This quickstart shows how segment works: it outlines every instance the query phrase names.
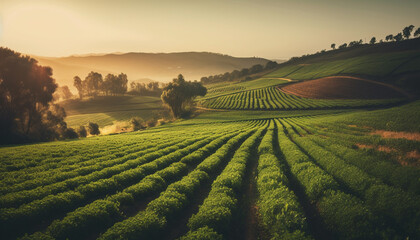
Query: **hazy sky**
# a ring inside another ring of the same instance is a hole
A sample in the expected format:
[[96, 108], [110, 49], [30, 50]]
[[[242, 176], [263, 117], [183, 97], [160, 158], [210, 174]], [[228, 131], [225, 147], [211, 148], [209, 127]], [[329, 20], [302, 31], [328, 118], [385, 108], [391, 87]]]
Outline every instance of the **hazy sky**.
[[348, 0], [344, 1], [332, 0], [261, 0], [257, 1], [239, 0], [215, 0], [211, 1], [189, 0], [149, 0], [145, 1], [137, 0], [0, 0], [0, 45], [23, 53], [47, 56], [63, 56], [75, 54], [119, 52], [161, 52], [206, 51], [222, 53], [237, 56], [256, 56], [268, 58], [287, 58], [326, 49], [334, 42], [338, 44], [360, 39], [369, 40], [373, 35], [379, 39], [390, 33], [397, 33], [405, 26], [412, 24], [420, 28], [420, 0]]

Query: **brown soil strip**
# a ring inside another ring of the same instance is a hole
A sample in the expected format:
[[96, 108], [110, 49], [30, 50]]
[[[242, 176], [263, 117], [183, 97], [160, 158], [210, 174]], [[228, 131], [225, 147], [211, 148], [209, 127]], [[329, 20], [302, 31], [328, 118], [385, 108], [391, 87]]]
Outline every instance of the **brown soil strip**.
[[321, 99], [383, 99], [409, 97], [409, 95], [402, 90], [394, 86], [387, 84], [366, 79], [346, 76], [332, 76], [314, 80], [306, 81], [285, 86], [279, 89], [283, 92], [306, 98]]
[[391, 131], [377, 130], [373, 132], [370, 134], [375, 135], [379, 135], [384, 138], [403, 139], [411, 140], [416, 141], [420, 141], [420, 133], [416, 132], [397, 132]]
[[372, 145], [358, 144], [358, 143], [354, 145], [356, 146], [360, 149], [374, 149], [378, 151], [387, 152], [385, 153], [397, 152], [397, 150], [396, 149], [384, 146], [374, 146]]
[[418, 150], [414, 150], [409, 152], [404, 153], [397, 150], [397, 149], [385, 146], [378, 146], [362, 144], [355, 144], [356, 147], [360, 149], [375, 149], [373, 150], [389, 153], [398, 153], [399, 155], [397, 158], [398, 163], [403, 166], [412, 166], [416, 167], [420, 166], [420, 153]]

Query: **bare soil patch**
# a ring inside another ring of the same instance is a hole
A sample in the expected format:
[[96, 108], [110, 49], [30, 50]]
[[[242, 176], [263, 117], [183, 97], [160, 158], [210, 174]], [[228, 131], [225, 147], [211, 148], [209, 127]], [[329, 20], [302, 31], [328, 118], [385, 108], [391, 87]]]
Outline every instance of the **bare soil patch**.
[[370, 134], [375, 135], [379, 135], [384, 138], [388, 138], [403, 139], [411, 140], [416, 141], [420, 141], [420, 133], [414, 132], [397, 132], [391, 131], [377, 130], [373, 132]]
[[372, 145], [358, 144], [359, 143], [355, 144], [360, 150], [360, 148], [365, 149], [375, 149], [375, 150], [384, 152], [389, 153], [398, 151], [396, 149], [384, 146], [374, 146]]
[[395, 87], [382, 83], [360, 78], [345, 76], [333, 76], [331, 77], [327, 77], [288, 85], [280, 88], [280, 90], [286, 93], [296, 95], [301, 97], [317, 99], [380, 99], [401, 98], [407, 95], [401, 90]]
[[385, 146], [381, 146], [380, 144], [379, 146], [369, 145], [356, 143], [355, 146], [360, 149], [375, 149], [373, 150], [389, 153], [396, 153], [398, 154], [397, 159], [398, 163], [403, 166], [412, 166], [416, 167], [420, 166], [420, 153], [418, 150], [414, 150], [409, 152], [405, 152], [399, 151], [397, 149]]

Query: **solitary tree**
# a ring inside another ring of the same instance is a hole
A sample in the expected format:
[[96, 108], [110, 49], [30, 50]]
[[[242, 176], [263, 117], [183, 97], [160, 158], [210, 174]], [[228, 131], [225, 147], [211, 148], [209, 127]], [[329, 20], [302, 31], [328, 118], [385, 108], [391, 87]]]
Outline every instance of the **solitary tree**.
[[385, 39], [387, 40], [385, 41], [391, 41], [395, 38], [394, 37], [391, 33], [390, 35], [387, 35]]
[[372, 45], [376, 43], [376, 37], [372, 37], [370, 41], [370, 45], [371, 43]]
[[402, 32], [405, 39], [409, 39], [414, 28], [414, 27], [415, 26], [411, 25], [406, 27], [402, 30], [404, 31]]
[[332, 42], [331, 47], [334, 51], [336, 47], [336, 45], [337, 44], [333, 43]]
[[203, 96], [207, 93], [207, 89], [199, 82], [195, 81], [193, 82], [189, 81], [185, 81], [184, 77], [180, 74], [177, 78], [173, 79], [173, 81], [163, 88], [163, 92], [161, 96], [163, 103], [167, 105], [170, 109], [172, 114], [176, 118], [180, 117], [185, 111], [185, 107], [193, 102], [194, 98], [198, 96]]
[[420, 26], [414, 33], [414, 37], [416, 37], [420, 36]]

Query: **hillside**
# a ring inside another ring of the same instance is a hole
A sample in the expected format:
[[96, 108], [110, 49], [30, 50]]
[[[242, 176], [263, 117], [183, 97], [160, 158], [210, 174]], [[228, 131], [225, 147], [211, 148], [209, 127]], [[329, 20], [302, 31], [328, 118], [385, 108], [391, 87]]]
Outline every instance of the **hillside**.
[[306, 80], [337, 75], [343, 75], [358, 76], [377, 81], [391, 84], [404, 89], [416, 95], [420, 95], [420, 38], [416, 38], [400, 42], [389, 42], [379, 43], [374, 45], [366, 44], [358, 46], [333, 50], [292, 59], [280, 65], [279, 69], [265, 77], [282, 77], [297, 80]]
[[363, 45], [346, 49], [340, 49], [294, 59], [281, 63], [277, 69], [265, 75], [258, 79], [247, 82], [228, 82], [208, 85], [209, 94], [200, 100], [201, 104], [207, 108], [249, 110], [272, 110], [305, 109], [348, 108], [373, 107], [390, 105], [400, 103], [409, 99], [414, 99], [420, 97], [420, 38], [396, 43], [382, 43], [374, 45]]
[[134, 117], [139, 117], [146, 121], [152, 118], [159, 116], [163, 110], [161, 99], [159, 97], [143, 96], [100, 96], [92, 99], [84, 99], [82, 100], [76, 99], [60, 102], [60, 105], [66, 110], [67, 116], [65, 120], [69, 126], [75, 128], [81, 125], [86, 125], [90, 122], [96, 122], [101, 128], [112, 124], [116, 121], [127, 121]]
[[[297, 111], [279, 112], [257, 111], [207, 112], [194, 119], [169, 124], [144, 131], [74, 140], [0, 148], [0, 171], [2, 178], [0, 185], [0, 231], [3, 239], [14, 239], [27, 234], [28, 239], [139, 239], [199, 239], [203, 236], [213, 240], [228, 236], [234, 239], [256, 239], [267, 234], [297, 239], [380, 239], [384, 236], [391, 239], [418, 238], [419, 194], [418, 141], [408, 140], [402, 132], [395, 132], [398, 137], [386, 138], [375, 130], [400, 131], [418, 131], [418, 113], [419, 101], [411, 104], [387, 110], [371, 111]], [[388, 124], [396, 116], [397, 125]], [[264, 219], [256, 223], [257, 216]], [[267, 229], [263, 233], [260, 227]]]
[[405, 95], [388, 85], [383, 85], [378, 82], [368, 80], [361, 78], [342, 76], [331, 76], [333, 77], [328, 77], [292, 84], [279, 88], [283, 92], [306, 98], [321, 99], [375, 99], [404, 98]]
[[122, 72], [127, 74], [130, 81], [147, 78], [159, 81], [166, 82], [170, 81], [179, 74], [183, 74], [187, 80], [198, 80], [203, 76], [217, 74], [226, 72], [230, 72], [236, 69], [248, 68], [256, 64], [265, 64], [268, 60], [261, 58], [239, 58], [220, 54], [204, 52], [182, 52], [178, 53], [130, 53], [83, 56], [57, 57], [51, 57], [33, 56], [42, 65], [46, 65], [52, 67], [53, 71], [53, 76], [60, 85], [67, 85], [73, 89], [73, 77], [77, 75], [83, 79], [90, 71], [96, 71], [102, 74], [112, 73], [116, 74]]

